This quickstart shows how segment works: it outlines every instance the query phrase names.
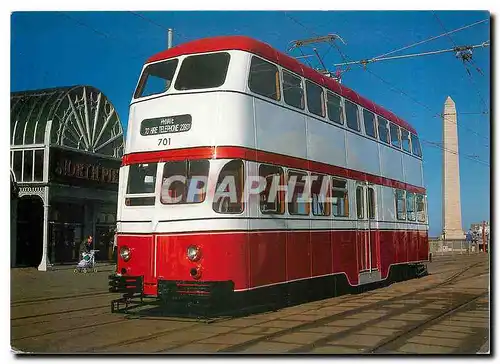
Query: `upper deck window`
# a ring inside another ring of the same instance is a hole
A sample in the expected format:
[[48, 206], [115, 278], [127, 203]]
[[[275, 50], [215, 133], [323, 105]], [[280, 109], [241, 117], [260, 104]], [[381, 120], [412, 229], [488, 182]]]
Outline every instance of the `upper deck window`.
[[307, 103], [309, 112], [316, 115], [323, 117], [325, 116], [325, 110], [323, 100], [323, 88], [307, 80], [306, 79], [306, 83]]
[[345, 108], [346, 112], [347, 126], [351, 129], [358, 131], [360, 130], [358, 117], [359, 118], [358, 110], [358, 106], [355, 104], [347, 100], [345, 100]]
[[403, 129], [401, 129], [401, 135], [403, 151], [404, 150], [408, 152], [411, 153], [409, 136], [409, 132]]
[[411, 135], [413, 154], [419, 157], [423, 156], [422, 155], [421, 147], [417, 136], [413, 134], [411, 134]]
[[380, 140], [385, 143], [388, 144], [390, 143], [389, 130], [387, 125], [388, 121], [382, 117], [378, 117], [378, 132]]
[[400, 130], [399, 126], [392, 123], [390, 123], [390, 124], [391, 144], [396, 147], [401, 149]]
[[304, 93], [302, 87], [302, 81], [300, 77], [296, 76], [289, 72], [283, 70], [283, 89], [284, 99], [287, 104], [300, 109], [304, 109]]
[[249, 78], [248, 84], [251, 91], [255, 93], [277, 101], [280, 101], [280, 87], [279, 70], [275, 65], [260, 58], [253, 56], [251, 62]]
[[339, 124], [343, 124], [343, 111], [342, 104], [340, 96], [337, 95], [330, 92], [327, 92], [327, 104], [328, 116], [329, 120]]
[[134, 95], [135, 98], [143, 97], [163, 93], [169, 89], [173, 79], [178, 63], [178, 58], [166, 61], [152, 64], [146, 67], [141, 77], [136, 91]]
[[363, 111], [363, 115], [365, 130], [366, 134], [371, 137], [376, 138], [376, 136], [375, 117], [373, 113], [365, 109]]
[[189, 56], [183, 60], [180, 70], [175, 83], [175, 89], [180, 90], [184, 90], [201, 89], [218, 87], [224, 84], [228, 68], [230, 57], [229, 53], [225, 52], [220, 53], [206, 54]]

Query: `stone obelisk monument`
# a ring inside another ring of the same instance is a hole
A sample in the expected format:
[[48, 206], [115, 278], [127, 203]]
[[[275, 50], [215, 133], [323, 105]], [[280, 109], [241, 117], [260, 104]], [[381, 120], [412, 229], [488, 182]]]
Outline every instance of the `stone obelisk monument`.
[[444, 106], [443, 129], [443, 144], [444, 148], [443, 153], [443, 234], [445, 240], [464, 239], [464, 233], [462, 229], [460, 193], [460, 183], [459, 164], [458, 147], [457, 116], [455, 102], [448, 96]]

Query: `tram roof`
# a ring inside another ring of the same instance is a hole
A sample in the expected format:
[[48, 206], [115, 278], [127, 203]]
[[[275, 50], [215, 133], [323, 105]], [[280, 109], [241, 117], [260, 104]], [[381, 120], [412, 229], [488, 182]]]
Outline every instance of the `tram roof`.
[[205, 38], [181, 44], [175, 47], [165, 50], [154, 55], [147, 60], [147, 63], [153, 62], [188, 54], [228, 50], [240, 50], [250, 52], [282, 66], [325, 87], [336, 93], [389, 120], [415, 134], [417, 134], [416, 130], [407, 122], [390, 111], [360, 95], [353, 90], [301, 63], [294, 58], [287, 55], [277, 50], [268, 44], [245, 36], [222, 36], [218, 37]]

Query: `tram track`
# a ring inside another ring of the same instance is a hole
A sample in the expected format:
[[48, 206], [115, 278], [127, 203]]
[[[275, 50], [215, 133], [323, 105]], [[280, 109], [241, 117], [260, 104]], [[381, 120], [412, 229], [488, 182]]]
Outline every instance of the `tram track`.
[[446, 317], [451, 315], [456, 312], [468, 306], [472, 303], [487, 295], [488, 291], [479, 294], [465, 300], [465, 302], [461, 302], [454, 305], [447, 310], [439, 313], [433, 316], [427, 320], [419, 322], [404, 330], [404, 332], [389, 337], [378, 344], [372, 348], [371, 347], [370, 353], [375, 354], [383, 354], [386, 349], [391, 348], [396, 342], [400, 341], [404, 341], [408, 338], [412, 336], [416, 332], [432, 324], [441, 320]]
[[[115, 347], [123, 346], [145, 342], [156, 339], [163, 336], [171, 334], [173, 330], [163, 330], [165, 331], [155, 333], [141, 337], [132, 339], [117, 343], [109, 344], [92, 348], [91, 351], [106, 350]], [[368, 308], [367, 306], [374, 306], [381, 303], [377, 302], [357, 309], [350, 309], [344, 312], [322, 318], [306, 323], [307, 324], [322, 322], [326, 319], [335, 319], [341, 315], [347, 316]], [[377, 290], [361, 293], [336, 302], [335, 304], [343, 304], [351, 302], [358, 301], [361, 297], [366, 298], [378, 294]], [[483, 262], [478, 262], [463, 269], [435, 286], [440, 286], [457, 278], [464, 273], [482, 263]], [[291, 328], [279, 331], [254, 340], [260, 341], [267, 340], [277, 335], [275, 334], [284, 334], [298, 330], [300, 330], [301, 325], [298, 325]], [[305, 308], [303, 311], [290, 313], [290, 314], [281, 316], [275, 319], [271, 319], [265, 322], [272, 322], [280, 320], [299, 314], [303, 314], [311, 311], [315, 311], [315, 309]], [[228, 351], [225, 350], [245, 345], [252, 346], [254, 341], [251, 341], [233, 346], [220, 351], [218, 352], [234, 352], [230, 350]], [[196, 339], [188, 342], [183, 342], [168, 349], [170, 350], [174, 350], [183, 346], [196, 342]], [[414, 292], [394, 298], [394, 300], [402, 298], [404, 296], [409, 296], [416, 293]], [[204, 323], [199, 323], [184, 329], [192, 329]], [[227, 332], [228, 334], [233, 333], [240, 329], [236, 328], [235, 329]], [[393, 299], [382, 301], [387, 302]]]
[[26, 300], [22, 300], [11, 302], [11, 307], [17, 307], [25, 305], [35, 304], [40, 303], [52, 301], [67, 300], [83, 298], [88, 297], [92, 297], [106, 295], [116, 295], [115, 293], [111, 293], [108, 291], [102, 291], [100, 292], [96, 292], [84, 293], [75, 295], [59, 296], [53, 297], [35, 298]]
[[[310, 321], [257, 338], [219, 350], [218, 352], [225, 353], [234, 353], [239, 352], [259, 343], [277, 338], [284, 335], [307, 329], [314, 328], [328, 324], [336, 320], [360, 313], [366, 310], [379, 308], [383, 304], [393, 303], [401, 300], [445, 286], [451, 283], [468, 271], [482, 264], [484, 262], [478, 262], [465, 268], [449, 277], [442, 282], [430, 286], [422, 289], [397, 296], [378, 302], [370, 303], [367, 305], [331, 315], [325, 317]], [[344, 332], [334, 335], [344, 335]], [[482, 272], [477, 274], [478, 275], [482, 274]]]
[[[311, 321], [252, 340], [220, 350], [220, 352], [237, 352], [264, 340], [269, 340], [291, 332], [299, 331], [310, 325], [317, 326], [367, 309], [398, 300], [445, 285], [466, 274], [485, 262], [477, 262], [452, 275], [439, 283], [423, 289], [365, 305], [358, 308], [349, 309], [344, 312], [334, 314]], [[176, 329], [169, 328], [146, 335], [118, 342], [92, 347], [88, 351], [105, 351], [114, 347], [121, 347], [149, 341], [186, 330], [190, 331], [197, 327], [209, 324], [215, 324], [233, 320], [238, 318], [219, 317], [205, 322], [196, 321], [191, 325]], [[143, 317], [132, 314], [103, 322], [79, 325], [77, 329], [88, 329], [128, 322], [128, 319], [150, 320], [179, 321], [187, 321], [177, 317]], [[325, 298], [325, 305], [319, 304], [313, 308], [307, 305], [321, 302], [321, 300], [306, 303], [304, 309], [285, 314], [273, 319], [266, 320], [266, 322], [278, 321], [295, 315], [315, 313], [318, 309], [330, 307], [333, 305], [326, 302], [332, 298]], [[57, 314], [64, 314], [95, 309], [108, 308], [109, 304], [83, 308], [79, 308], [55, 312], [45, 313], [14, 318], [12, 320], [19, 322], [20, 320], [41, 317], [45, 318]], [[341, 305], [376, 295], [381, 291], [375, 290], [345, 297], [335, 301], [334, 305]], [[76, 328], [67, 328], [57, 329], [16, 338], [14, 341], [32, 339], [46, 335], [68, 332]], [[54, 298], [57, 300], [75, 299], [89, 295], [85, 294]], [[198, 338], [188, 342], [184, 342], [169, 348], [171, 350], [196, 342]], [[17, 304], [37, 303], [31, 300], [27, 300]], [[106, 316], [108, 312], [102, 312], [94, 316]], [[432, 274], [438, 276], [447, 273], [447, 271]], [[227, 334], [238, 331], [237, 326]], [[472, 274], [472, 277], [485, 273], [481, 273]], [[287, 308], [299, 306], [288, 306]], [[43, 300], [42, 302], [51, 300]]]

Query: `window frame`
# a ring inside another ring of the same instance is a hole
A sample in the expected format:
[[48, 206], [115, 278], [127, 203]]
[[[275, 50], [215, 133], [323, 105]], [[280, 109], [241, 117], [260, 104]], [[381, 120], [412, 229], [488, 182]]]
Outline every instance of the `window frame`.
[[[406, 152], [410, 154], [412, 153], [412, 148], [410, 138], [410, 132], [407, 130], [401, 127], [400, 129], [401, 143], [401, 149]], [[408, 144], [408, 150], [404, 148], [404, 133], [408, 134], [406, 139]]]
[[325, 177], [328, 180], [327, 183], [330, 184], [330, 176], [324, 174], [316, 173], [311, 173], [311, 189], [310, 193], [311, 205], [311, 211], [313, 216], [321, 216], [325, 217], [331, 215], [331, 204], [329, 203], [330, 189], [328, 186], [325, 196], [322, 197], [324, 198], [323, 202], [318, 201], [318, 207], [322, 205], [324, 213], [315, 213], [314, 209], [313, 188], [315, 183], [319, 183], [319, 178], [313, 182], [312, 177], [314, 176], [321, 177], [320, 190], [319, 196], [321, 196], [321, 188], [324, 182]]
[[[305, 81], [305, 93], [306, 97], [307, 111], [312, 114], [318, 116], [325, 119], [326, 113], [325, 96], [325, 92], [323, 87], [306, 78]], [[316, 113], [312, 111], [311, 110], [310, 106], [308, 86], [317, 88], [321, 91], [320, 96], [320, 100], [321, 114]]]
[[[419, 138], [416, 134], [410, 133], [410, 137], [412, 142], [411, 145], [412, 154], [420, 158], [422, 157], [422, 150]], [[417, 142], [414, 144], [413, 142], [414, 136]], [[413, 148], [417, 148], [417, 151], [420, 153], [415, 153], [415, 149]]]
[[[349, 218], [350, 214], [349, 207], [349, 184], [347, 179], [337, 178], [339, 177], [332, 176], [330, 180], [331, 185], [331, 189], [332, 205], [331, 211], [332, 209], [332, 216], [336, 218]], [[336, 191], [341, 191], [345, 192], [343, 199], [344, 201], [344, 208], [343, 210], [344, 214], [342, 215], [336, 215], [334, 212], [333, 204], [334, 206], [333, 197], [333, 193]], [[346, 183], [344, 188], [342, 188], [334, 186], [334, 181], [338, 181]]]
[[[406, 191], [401, 189], [395, 189], [394, 195], [395, 197], [394, 202], [395, 200], [395, 212], [396, 220], [403, 221], [407, 221], [406, 216], [407, 218], [406, 211]], [[401, 192], [402, 196], [402, 205], [405, 211], [401, 212], [401, 216], [404, 216], [404, 218], [400, 218], [400, 213], [398, 210], [398, 192]]]
[[[378, 127], [376, 119], [376, 114], [373, 112], [365, 108], [362, 108], [363, 120], [363, 124], [365, 133], [364, 134], [369, 137], [374, 139], [378, 139]], [[367, 133], [366, 124], [365, 113], [370, 114], [373, 116], [372, 121], [373, 125], [373, 129], [374, 135], [371, 135]]]
[[[285, 104], [292, 107], [296, 109], [303, 110], [304, 112], [306, 103], [305, 96], [304, 81], [302, 77], [288, 70], [289, 69], [282, 68], [281, 71], [281, 87], [283, 94], [283, 100]], [[289, 76], [296, 78], [300, 80], [300, 88], [302, 97], [301, 98], [301, 107], [298, 107], [294, 105], [287, 102], [286, 97], [285, 77], [285, 73]]]
[[[258, 95], [274, 101], [276, 102], [280, 102], [282, 98], [282, 77], [280, 73], [280, 67], [277, 65], [262, 58], [254, 55], [252, 55], [249, 67], [247, 84], [250, 91], [256, 95]], [[252, 63], [253, 59], [257, 59], [270, 65], [276, 68], [275, 78], [274, 82], [277, 99], [261, 93], [257, 92], [251, 87]], [[277, 76], [277, 81], [276, 79]]]
[[[266, 193], [267, 189], [267, 177], [266, 179], [266, 188], [259, 193], [259, 209], [262, 214], [267, 215], [283, 215], [286, 209], [285, 206], [286, 200], [284, 195], [285, 195], [284, 191], [277, 191], [276, 202], [277, 210], [275, 211], [268, 210], [264, 211], [262, 209], [263, 205], [262, 200], [262, 196]], [[271, 168], [275, 168], [279, 171], [280, 181], [279, 185], [284, 187], [285, 173], [283, 167], [271, 164], [261, 163], [259, 166], [258, 172], [260, 177], [265, 177], [261, 173], [261, 167]], [[268, 187], [270, 188], [273, 186], [271, 181], [271, 186]], [[269, 192], [266, 197], [269, 198]]]
[[[356, 219], [359, 220], [365, 220], [365, 214], [364, 216], [365, 208], [365, 191], [364, 186], [358, 185], [357, 184], [355, 193], [356, 211]], [[361, 191], [360, 195], [359, 193], [360, 198], [358, 196], [358, 191]], [[360, 217], [359, 210], [361, 207], [361, 215]], [[361, 204], [358, 203], [361, 199]]]
[[[136, 86], [133, 97], [134, 99], [138, 99], [150, 97], [164, 94], [170, 90], [179, 70], [179, 64], [181, 63], [181, 59], [178, 57], [174, 57], [176, 58], [172, 58], [160, 61], [147, 64], [143, 69], [139, 79]], [[142, 95], [143, 89], [147, 85], [147, 80], [150, 74], [146, 74], [146, 70], [150, 67], [155, 65], [159, 65], [159, 64], [171, 62], [172, 61], [177, 61], [173, 75], [170, 83], [166, 89], [161, 92], [157, 93], [153, 93], [145, 95]], [[141, 93], [141, 95], [138, 94]]]
[[[215, 89], [221, 87], [226, 83], [230, 65], [231, 61], [231, 54], [227, 51], [216, 51], [218, 52], [203, 53], [191, 54], [184, 57], [175, 75], [174, 90], [181, 92], [195, 92], [201, 90], [206, 90]], [[183, 89], [178, 88], [179, 77], [186, 61], [191, 58], [200, 57], [213, 56], [216, 55], [227, 55], [227, 65], [225, 69], [224, 76], [222, 83], [215, 85], [217, 86], [203, 87], [194, 87]]]
[[[391, 146], [400, 150], [402, 150], [401, 134], [401, 130], [400, 126], [392, 122], [388, 122], [390, 123], [389, 127], [390, 133], [390, 139], [391, 143], [390, 144]], [[394, 126], [398, 131], [398, 145], [394, 145], [392, 127]]]
[[[406, 198], [405, 196], [406, 202], [406, 213], [407, 221], [412, 221], [412, 222], [416, 221], [416, 193], [410, 192], [411, 191], [406, 191]], [[409, 198], [407, 197], [411, 196], [413, 201], [412, 206], [408, 205]], [[407, 208], [409, 207], [413, 207], [411, 211]], [[411, 216], [410, 213], [413, 213], [413, 218], [409, 217]]]
[[[426, 209], [427, 211], [426, 200], [426, 196], [423, 194], [414, 194], [416, 195], [415, 200], [415, 212], [417, 219], [418, 222], [425, 223], [427, 222], [427, 216]], [[422, 214], [420, 215], [424, 218], [422, 220], [419, 218], [418, 201], [417, 201], [419, 197], [422, 199], [422, 205], [423, 209], [421, 210]]]
[[[344, 98], [344, 109], [346, 121], [346, 126], [351, 130], [353, 130], [359, 133], [361, 132], [360, 117], [359, 109], [359, 105], [349, 100]], [[356, 115], [357, 129], [353, 129], [349, 124], [349, 120], [348, 116], [347, 107], [348, 104], [351, 104], [355, 106], [356, 110]]]
[[[286, 202], [288, 215], [299, 216], [310, 216], [311, 212], [310, 202], [300, 203], [301, 205], [305, 203], [305, 208], [306, 212], [304, 213], [291, 212], [289, 207], [293, 204], [297, 205], [297, 210], [299, 210], [299, 203], [296, 202]], [[286, 175], [286, 182], [288, 194], [290, 194], [289, 185], [290, 175], [301, 175], [302, 177], [309, 176], [308, 172], [292, 169], [288, 169]], [[303, 195], [306, 182], [302, 182], [302, 179], [299, 180], [298, 177], [296, 183], [292, 192], [292, 197], [288, 196], [287, 199], [291, 199], [293, 201], [293, 196], [295, 196], [296, 190], [299, 183], [303, 184], [302, 191]]]
[[[391, 146], [391, 141], [390, 130], [388, 126], [389, 121], [385, 118], [377, 115], [377, 128], [378, 140], [379, 140], [383, 143], [389, 146]], [[384, 140], [381, 138], [380, 130], [380, 127], [382, 125], [386, 132], [385, 134], [387, 138], [388, 139]], [[385, 122], [381, 123], [379, 119], [381, 119]]]
[[[210, 170], [210, 160], [206, 159], [193, 159], [195, 160], [171, 161], [166, 161], [163, 165], [163, 171], [161, 172], [160, 191], [160, 204], [167, 206], [173, 206], [184, 205], [199, 204], [204, 202], [206, 198], [208, 186], [207, 187]], [[163, 187], [165, 176], [165, 170], [169, 163], [185, 163], [186, 168], [184, 177], [186, 178], [186, 182], [184, 185], [184, 193], [181, 201], [175, 203], [163, 202]], [[207, 182], [205, 183], [203, 197], [200, 201], [192, 201], [188, 202], [187, 198], [189, 194], [189, 189], [191, 182], [191, 162], [206, 162], [206, 166], [207, 165], [205, 178], [207, 178]]]
[[[340, 125], [344, 125], [345, 121], [344, 108], [344, 98], [341, 96], [327, 89], [326, 94], [325, 102], [326, 110], [326, 118], [330, 121], [336, 124]], [[332, 97], [337, 97], [339, 98], [340, 116], [340, 120], [338, 121], [335, 120], [330, 117], [329, 96], [330, 95], [334, 96]]]
[[[368, 219], [371, 220], [375, 220], [377, 215], [377, 206], [376, 191], [373, 185], [369, 186], [371, 185], [367, 186], [367, 210]], [[372, 192], [371, 196], [371, 200], [370, 197], [370, 191]]]
[[[212, 209], [215, 213], [225, 215], [239, 215], [244, 214], [246, 206], [246, 202], [244, 200], [244, 196], [245, 172], [246, 171], [245, 164], [245, 160], [236, 158], [228, 161], [222, 165], [218, 173], [217, 179], [214, 191], [214, 198], [212, 202]], [[215, 200], [215, 193], [216, 193], [220, 183], [224, 180], [220, 181], [221, 174], [226, 166], [233, 162], [237, 161], [241, 163], [240, 175], [241, 179], [240, 184], [240, 196], [236, 195], [239, 200], [238, 204], [240, 207], [240, 211], [227, 212], [223, 212], [215, 210], [216, 203], [219, 204], [220, 202]]]

